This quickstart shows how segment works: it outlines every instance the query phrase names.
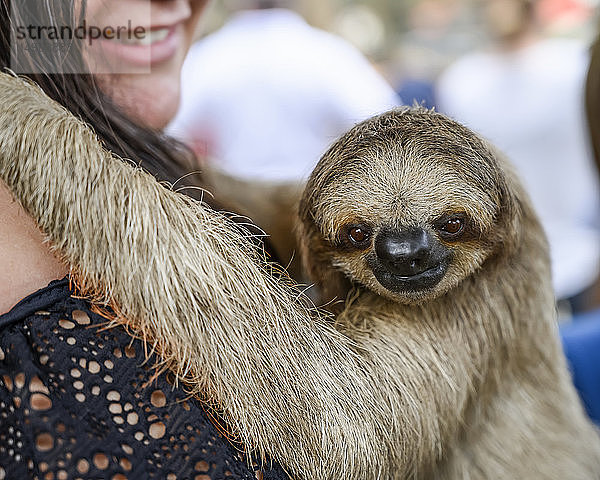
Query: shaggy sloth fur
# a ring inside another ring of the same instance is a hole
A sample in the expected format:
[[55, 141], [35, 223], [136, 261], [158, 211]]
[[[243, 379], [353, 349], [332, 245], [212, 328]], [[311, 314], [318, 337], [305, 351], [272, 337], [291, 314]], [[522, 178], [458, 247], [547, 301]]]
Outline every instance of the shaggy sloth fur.
[[[116, 308], [115, 323], [122, 323], [161, 355], [163, 368], [172, 370], [191, 391], [219, 412], [247, 451], [278, 460], [296, 479], [352, 479], [429, 478], [437, 471], [443, 479], [454, 473], [467, 478], [594, 478], [590, 472], [597, 466], [597, 444], [571, 389], [549, 315], [551, 301], [544, 278], [547, 263], [525, 258], [523, 252], [545, 250], [536, 233], [515, 242], [510, 255], [498, 254], [499, 260], [517, 262], [512, 277], [491, 274], [503, 270], [483, 267], [430, 305], [385, 307], [389, 302], [374, 294], [360, 294], [341, 321], [345, 334], [334, 329], [329, 319], [306, 307], [298, 292], [283, 275], [271, 276], [271, 268], [239, 229], [223, 216], [158, 184], [152, 177], [104, 151], [91, 130], [35, 87], [19, 79], [0, 73], [0, 176], [71, 268], [73, 278], [98, 304]], [[450, 296], [445, 310], [437, 303]]]
[[235, 437], [250, 452], [277, 460], [297, 479], [377, 479], [387, 469], [383, 438], [389, 436], [378, 418], [385, 414], [372, 379], [351, 341], [333, 328], [330, 321], [305, 307], [306, 303], [285, 276], [276, 275], [240, 230], [222, 215], [157, 183], [153, 177], [104, 151], [90, 128], [43, 94], [38, 87], [10, 75], [0, 74], [0, 176], [70, 267], [76, 283], [100, 305], [111, 305], [118, 312], [115, 321], [122, 323], [161, 355], [164, 369], [171, 369], [188, 388], [220, 413]]
[[301, 201], [299, 234], [305, 267], [328, 299], [335, 295], [348, 298], [337, 318], [337, 327], [361, 346], [369, 370], [377, 376], [389, 415], [382, 419], [397, 448], [390, 450], [394, 467], [388, 478], [491, 479], [600, 479], [600, 444], [596, 431], [586, 417], [570, 379], [557, 333], [547, 245], [544, 234], [521, 185], [502, 158], [473, 132], [441, 115], [424, 109], [402, 109], [362, 122], [337, 141], [323, 157], [310, 178]]

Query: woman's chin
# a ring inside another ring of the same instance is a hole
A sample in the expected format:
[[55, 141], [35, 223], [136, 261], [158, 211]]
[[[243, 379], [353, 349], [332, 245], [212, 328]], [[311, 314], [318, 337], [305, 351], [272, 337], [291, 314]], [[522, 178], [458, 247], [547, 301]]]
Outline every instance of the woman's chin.
[[107, 95], [111, 97], [116, 104], [120, 106], [131, 119], [153, 129], [160, 130], [164, 128], [176, 114], [180, 99], [180, 87], [179, 68], [163, 72], [155, 72], [143, 75], [103, 75], [99, 76], [101, 87]]

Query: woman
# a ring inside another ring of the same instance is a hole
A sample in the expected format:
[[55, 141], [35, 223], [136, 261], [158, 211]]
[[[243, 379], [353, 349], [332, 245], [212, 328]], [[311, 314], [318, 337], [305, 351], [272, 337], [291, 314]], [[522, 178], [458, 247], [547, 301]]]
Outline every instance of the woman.
[[[159, 43], [169, 43], [169, 57], [157, 62], [148, 61], [152, 73], [140, 74], [135, 71], [140, 68], [132, 61], [128, 74], [74, 75], [45, 75], [54, 70], [53, 65], [63, 65], [65, 54], [60, 50], [50, 49], [45, 53], [51, 56], [35, 56], [39, 41], [30, 38], [31, 48], [17, 55], [17, 66], [11, 57], [9, 18], [34, 19], [37, 25], [44, 26], [53, 25], [49, 12], [62, 19], [65, 25], [74, 24], [74, 13], [70, 11], [70, 2], [58, 1], [45, 2], [52, 9], [44, 9], [41, 4], [32, 11], [20, 11], [14, 1], [9, 15], [8, 2], [2, 2], [1, 49], [2, 55], [1, 68], [12, 68], [17, 72], [35, 72], [29, 76], [40, 85], [47, 94], [93, 125], [106, 147], [124, 157], [139, 162], [161, 180], [175, 181], [188, 171], [183, 153], [171, 142], [161, 137], [159, 132], [176, 112], [179, 96], [179, 75], [185, 54], [191, 43], [193, 34], [206, 0], [178, 0], [167, 2], [152, 2], [152, 28], [157, 25], [172, 30], [168, 38]], [[13, 203], [5, 188], [0, 188], [2, 222], [10, 225], [10, 236], [2, 239], [0, 267], [0, 312], [4, 313], [25, 295], [47, 285], [50, 280], [64, 277], [66, 270], [42, 244], [41, 237], [32, 221], [21, 214], [17, 205]], [[85, 6], [88, 24], [113, 25], [131, 19], [136, 26], [136, 14], [143, 22], [150, 14], [150, 3], [139, 1], [90, 0]], [[104, 57], [119, 56], [126, 62], [128, 50], [145, 57], [158, 45], [108, 45], [110, 49], [101, 49], [107, 41], [97, 40], [91, 52], [99, 62]], [[63, 67], [67, 71], [87, 71], [82, 58], [71, 55], [68, 59], [71, 65]], [[31, 7], [35, 2], [24, 2], [23, 7]]]
[[[5, 184], [0, 181], [0, 221], [3, 233], [0, 239], [0, 351], [0, 369], [4, 378], [0, 391], [3, 432], [0, 439], [0, 478], [101, 476], [107, 478], [256, 478], [251, 468], [213, 424], [201, 405], [179, 388], [172, 387], [164, 375], [154, 379], [152, 370], [145, 366], [145, 349], [119, 328], [103, 332], [87, 328], [106, 322], [91, 311], [88, 302], [72, 297], [69, 282], [63, 279], [69, 268], [51, 252], [33, 219], [14, 201]], [[46, 93], [92, 125], [106, 148], [141, 165], [162, 180], [174, 182], [187, 171], [185, 154], [159, 133], [176, 111], [179, 93], [179, 72], [206, 0], [155, 1], [151, 2], [135, 0], [90, 0], [74, 9], [65, 0], [25, 2], [0, 3], [0, 66], [26, 72]], [[65, 54], [77, 44], [71, 41], [64, 49], [36, 50], [36, 39], [28, 38], [31, 48], [10, 53], [11, 17], [13, 29], [22, 20], [35, 21], [34, 26], [76, 25], [84, 18], [88, 26], [121, 24], [125, 19], [152, 31], [151, 43], [128, 44], [98, 39], [89, 50]], [[101, 71], [101, 62], [119, 60], [122, 73], [66, 75], [59, 73], [47, 75], [66, 58], [71, 63], [63, 68], [83, 72], [84, 63]], [[276, 467], [264, 469], [265, 477], [284, 478]], [[140, 59], [147, 58], [150, 73], [138, 74]], [[33, 313], [43, 309], [46, 323]]]

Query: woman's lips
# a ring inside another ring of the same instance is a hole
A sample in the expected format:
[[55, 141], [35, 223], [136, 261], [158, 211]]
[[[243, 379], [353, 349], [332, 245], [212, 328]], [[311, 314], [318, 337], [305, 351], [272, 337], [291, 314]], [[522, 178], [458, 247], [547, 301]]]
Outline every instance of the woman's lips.
[[[110, 39], [106, 38], [97, 39], [96, 45], [92, 45], [92, 50], [97, 50], [97, 54], [102, 56], [96, 60], [102, 60], [121, 71], [128, 66], [135, 67], [149, 67], [166, 61], [173, 57], [177, 52], [183, 40], [183, 22], [167, 27], [144, 29], [144, 35], [127, 32], [122, 32], [119, 38]], [[96, 53], [92, 56], [96, 57]]]

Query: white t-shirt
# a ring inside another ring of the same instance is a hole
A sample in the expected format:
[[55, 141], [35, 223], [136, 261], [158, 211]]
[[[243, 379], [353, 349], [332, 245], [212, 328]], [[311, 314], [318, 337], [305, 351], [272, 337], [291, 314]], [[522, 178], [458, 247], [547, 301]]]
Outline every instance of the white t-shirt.
[[600, 268], [600, 236], [598, 226], [600, 218], [600, 192], [585, 121], [583, 96], [585, 76], [589, 59], [585, 47], [578, 42], [570, 40], [544, 40], [512, 53], [488, 52], [467, 55], [448, 68], [439, 79], [437, 95], [440, 110], [450, 115], [487, 138], [504, 152], [517, 168], [544, 226], [550, 242], [555, 290], [559, 298], [565, 298], [580, 292], [594, 280]]
[[220, 30], [202, 40], [192, 47], [184, 66], [182, 76], [182, 98], [179, 113], [166, 131], [187, 143], [200, 155], [214, 159], [215, 164], [230, 174], [242, 177], [275, 180], [298, 180], [306, 177], [332, 141], [355, 123], [398, 105], [399, 100], [394, 91], [358, 51], [341, 39], [310, 26], [295, 13], [282, 9], [239, 12]]

